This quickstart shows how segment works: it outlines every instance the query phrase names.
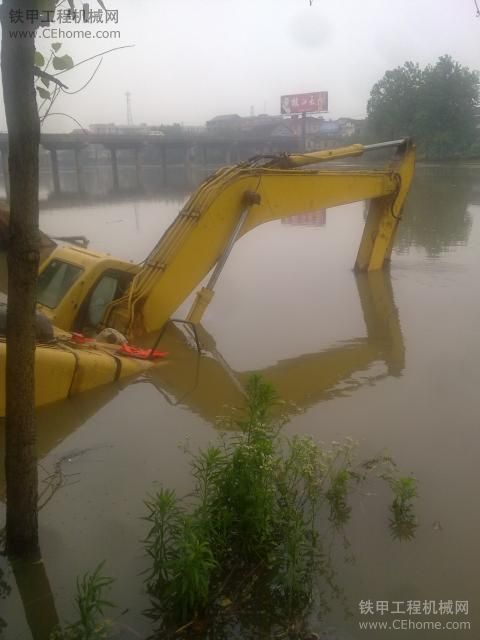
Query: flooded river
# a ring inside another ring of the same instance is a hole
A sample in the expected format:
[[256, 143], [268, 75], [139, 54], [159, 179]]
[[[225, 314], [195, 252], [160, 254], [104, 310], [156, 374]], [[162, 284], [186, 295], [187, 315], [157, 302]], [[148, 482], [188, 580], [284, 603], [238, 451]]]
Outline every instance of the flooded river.
[[[190, 485], [185, 443], [194, 451], [217, 437], [217, 418], [242, 402], [242, 387], [250, 372], [260, 372], [277, 387], [292, 416], [285, 432], [309, 434], [319, 441], [340, 441], [349, 435], [359, 442], [361, 454], [369, 457], [387, 449], [404, 473], [411, 473], [419, 480], [418, 528], [413, 542], [395, 542], [388, 531], [388, 495], [377, 485], [352, 497], [353, 517], [347, 528], [349, 562], [345, 562], [342, 544], [332, 545], [332, 561], [342, 598], [327, 597], [331, 608], [319, 607], [309, 624], [322, 638], [346, 640], [403, 636], [397, 631], [365, 631], [358, 624], [368, 620], [396, 620], [393, 608], [410, 608], [409, 620], [469, 621], [471, 630], [403, 631], [407, 638], [479, 638], [480, 622], [478, 570], [480, 518], [477, 501], [480, 472], [478, 463], [480, 400], [480, 167], [423, 166], [418, 168], [392, 257], [390, 273], [356, 277], [352, 269], [364, 221], [363, 202], [260, 227], [237, 242], [202, 323], [201, 340], [206, 352], [200, 359], [179, 330], [169, 332], [163, 344], [170, 354], [169, 362], [145, 379], [126, 386], [117, 385], [46, 408], [39, 413], [38, 440], [44, 506], [40, 513], [42, 564], [28, 574], [0, 559], [0, 616], [6, 623], [2, 636], [9, 640], [43, 638], [52, 621], [72, 619], [76, 577], [105, 561], [104, 572], [116, 579], [110, 595], [121, 638], [147, 637], [152, 627], [142, 612], [149, 605], [140, 574], [147, 564], [140, 544], [145, 532], [143, 499], [162, 484], [187, 494]], [[174, 186], [165, 185], [145, 196], [114, 198], [100, 192], [87, 202], [66, 196], [42, 201], [41, 228], [52, 236], [83, 235], [91, 240], [90, 246], [137, 262], [143, 259], [178, 212], [191, 187], [178, 175]], [[360, 601], [389, 602], [389, 612], [361, 613]], [[453, 613], [439, 602], [468, 603], [468, 611]], [[425, 614], [425, 602], [435, 602], [438, 614]], [[422, 602], [422, 616], [415, 612], [412, 602]], [[188, 308], [188, 301], [176, 315], [180, 318]], [[4, 504], [0, 504], [0, 523], [4, 517]]]

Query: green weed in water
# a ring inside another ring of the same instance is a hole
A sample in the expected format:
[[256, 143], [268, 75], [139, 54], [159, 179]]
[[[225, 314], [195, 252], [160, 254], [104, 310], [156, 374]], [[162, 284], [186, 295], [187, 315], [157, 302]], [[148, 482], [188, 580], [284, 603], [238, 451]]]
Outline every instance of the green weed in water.
[[411, 477], [390, 478], [390, 484], [393, 494], [393, 500], [390, 506], [390, 511], [392, 515], [390, 519], [390, 528], [394, 538], [402, 540], [409, 540], [413, 538], [417, 525], [413, 505], [413, 500], [418, 497], [417, 486], [417, 482], [415, 478]]
[[349, 492], [349, 481], [350, 477], [347, 469], [342, 469], [332, 477], [331, 486], [325, 494], [330, 508], [330, 514], [329, 518], [337, 527], [341, 527], [348, 521], [351, 512], [351, 508], [348, 504], [347, 500]]
[[52, 634], [51, 640], [103, 640], [108, 637], [110, 625], [104, 618], [104, 609], [114, 606], [104, 598], [104, 592], [112, 585], [113, 579], [100, 574], [104, 563], [100, 563], [93, 573], [86, 573], [82, 578], [78, 578], [76, 584], [76, 594], [75, 601], [78, 612], [78, 618], [75, 622], [67, 624], [63, 630], [59, 629]]
[[[149, 528], [144, 545], [153, 562], [146, 582], [159, 618], [184, 623], [220, 608], [219, 602], [242, 606], [242, 602], [254, 601], [268, 590], [271, 598], [270, 609], [289, 615], [310, 605], [318, 578], [327, 573], [321, 531], [324, 522], [330, 520], [338, 531], [348, 522], [351, 512], [348, 499], [352, 492], [373, 471], [381, 469], [384, 476], [391, 471], [391, 459], [384, 457], [358, 464], [355, 457], [355, 443], [349, 440], [326, 447], [307, 437], [283, 438], [280, 433], [284, 420], [278, 416], [279, 401], [272, 387], [255, 375], [248, 381], [246, 408], [235, 422], [236, 432], [225, 434], [218, 445], [209, 447], [192, 456], [191, 466], [195, 489], [187, 499], [178, 499], [173, 492], [163, 489], [146, 502]], [[405, 493], [399, 492], [395, 509], [406, 509]]]

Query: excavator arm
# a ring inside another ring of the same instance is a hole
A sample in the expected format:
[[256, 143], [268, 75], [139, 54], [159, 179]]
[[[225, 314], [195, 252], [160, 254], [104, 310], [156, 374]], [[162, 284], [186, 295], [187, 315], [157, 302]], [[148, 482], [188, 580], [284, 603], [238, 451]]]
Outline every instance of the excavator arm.
[[[283, 155], [273, 158], [255, 158], [245, 163], [220, 170], [201, 185], [160, 240], [133, 281], [127, 293], [109, 306], [103, 324], [115, 328], [132, 337], [160, 330], [176, 309], [214, 268], [209, 284], [200, 291], [187, 319], [198, 323], [213, 295], [213, 287], [236, 240], [260, 224], [302, 213], [363, 200], [370, 200], [369, 211], [355, 266], [358, 271], [370, 271], [381, 269], [390, 256], [394, 234], [412, 178], [415, 158], [414, 145], [407, 139], [368, 147], [359, 145], [301, 155]], [[307, 167], [324, 162], [362, 155], [367, 151], [383, 146], [396, 146], [397, 152], [392, 162], [384, 169], [364, 170], [335, 167], [327, 170]]]

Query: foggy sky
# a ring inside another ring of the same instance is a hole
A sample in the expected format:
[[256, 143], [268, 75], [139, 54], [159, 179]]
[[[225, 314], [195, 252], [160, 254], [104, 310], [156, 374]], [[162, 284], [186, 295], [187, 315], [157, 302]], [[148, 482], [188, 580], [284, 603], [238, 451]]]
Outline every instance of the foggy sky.
[[[412, 60], [424, 65], [447, 53], [471, 68], [480, 68], [480, 18], [475, 18], [474, 0], [314, 0], [312, 7], [304, 0], [106, 0], [107, 7], [119, 10], [119, 24], [99, 27], [120, 30], [121, 39], [64, 40], [62, 51], [70, 53], [76, 61], [115, 46], [131, 44], [136, 46], [106, 56], [93, 82], [81, 94], [60, 97], [54, 110], [68, 112], [86, 126], [94, 122], [126, 123], [126, 90], [131, 92], [134, 123], [169, 124], [175, 122], [197, 125], [218, 114], [235, 113], [245, 116], [254, 108], [255, 113], [279, 114], [281, 94], [328, 90], [330, 110], [326, 117], [364, 117], [370, 89], [386, 70]], [[95, 66], [93, 62], [63, 75], [63, 79], [73, 91], [87, 80]], [[77, 126], [65, 117], [55, 116], [45, 122], [44, 131], [68, 131]], [[37, 49], [47, 51], [52, 40], [37, 40]], [[2, 107], [0, 128], [5, 131], [5, 120]], [[54, 25], [71, 30], [75, 25]], [[96, 0], [90, 0], [92, 9]]]

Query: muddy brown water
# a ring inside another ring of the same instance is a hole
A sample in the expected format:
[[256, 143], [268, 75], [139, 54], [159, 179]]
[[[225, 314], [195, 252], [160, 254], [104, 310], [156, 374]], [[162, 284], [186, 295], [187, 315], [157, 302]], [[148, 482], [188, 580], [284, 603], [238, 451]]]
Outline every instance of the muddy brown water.
[[[146, 565], [140, 541], [145, 532], [143, 499], [162, 484], [187, 494], [190, 486], [185, 443], [193, 450], [217, 438], [217, 417], [242, 402], [242, 387], [250, 372], [262, 372], [291, 404], [291, 419], [285, 432], [308, 434], [325, 443], [350, 436], [358, 441], [362, 455], [370, 456], [387, 449], [405, 473], [413, 473], [419, 482], [418, 531], [412, 543], [393, 541], [388, 529], [387, 496], [376, 486], [352, 498], [353, 516], [347, 531], [353, 563], [345, 562], [337, 549], [333, 559], [337, 583], [343, 590], [344, 604], [332, 598], [330, 611], [319, 607], [309, 624], [322, 637], [343, 639], [403, 636], [399, 631], [365, 631], [358, 623], [404, 618], [411, 621], [470, 622], [470, 630], [404, 631], [406, 637], [478, 638], [480, 621], [478, 574], [480, 517], [477, 509], [480, 396], [480, 167], [419, 166], [400, 229], [389, 274], [357, 279], [351, 271], [363, 224], [364, 204], [355, 204], [261, 227], [242, 239], [234, 248], [203, 322], [202, 340], [207, 352], [200, 359], [178, 330], [164, 338], [171, 361], [146, 379], [126, 386], [111, 386], [39, 411], [38, 444], [43, 492], [48, 477], [61, 468], [64, 483], [39, 513], [42, 560], [34, 572], [14, 571], [5, 558], [0, 558], [0, 617], [5, 621], [4, 639], [43, 638], [52, 619], [72, 619], [75, 578], [105, 560], [105, 572], [116, 579], [110, 597], [118, 607], [110, 615], [119, 620], [119, 638], [147, 637], [152, 628], [142, 612], [148, 605], [140, 574]], [[107, 187], [88, 202], [67, 196], [42, 202], [41, 229], [52, 235], [85, 235], [95, 248], [135, 261], [143, 259], [179, 210], [191, 187], [179, 177], [176, 185], [154, 189], [147, 196], [109, 197]], [[413, 602], [468, 602], [469, 613], [451, 613], [396, 615], [392, 610]], [[359, 601], [389, 602], [389, 613], [361, 614]], [[48, 179], [44, 176], [42, 196], [48, 192]], [[4, 522], [4, 504], [0, 503], [0, 523]], [[64, 174], [66, 188], [74, 178]]]

